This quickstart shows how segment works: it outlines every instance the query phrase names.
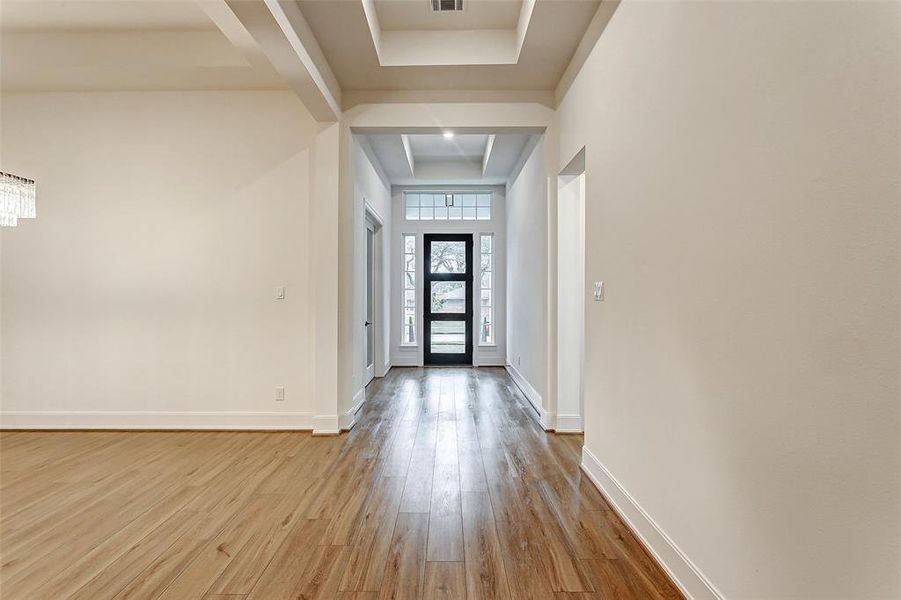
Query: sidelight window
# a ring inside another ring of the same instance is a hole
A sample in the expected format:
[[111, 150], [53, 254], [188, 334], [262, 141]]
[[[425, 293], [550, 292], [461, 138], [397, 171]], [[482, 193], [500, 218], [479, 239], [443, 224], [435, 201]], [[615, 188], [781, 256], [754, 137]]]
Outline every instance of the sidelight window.
[[494, 345], [495, 341], [494, 300], [493, 296], [494, 234], [480, 234], [480, 264], [479, 341], [479, 345]]
[[416, 345], [417, 341], [416, 334], [417, 329], [416, 318], [416, 234], [403, 234], [403, 300], [402, 333], [401, 341], [402, 345]]

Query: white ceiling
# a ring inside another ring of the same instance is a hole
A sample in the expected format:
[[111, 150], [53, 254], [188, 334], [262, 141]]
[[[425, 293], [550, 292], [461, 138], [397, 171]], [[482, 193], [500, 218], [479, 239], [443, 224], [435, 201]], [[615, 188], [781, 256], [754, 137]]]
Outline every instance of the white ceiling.
[[95, 31], [114, 30], [132, 30], [137, 31], [187, 29], [217, 29], [196, 2], [185, 0], [3, 0], [0, 4], [1, 27], [3, 31], [91, 30]]
[[464, 0], [464, 11], [455, 12], [433, 12], [429, 0], [374, 0], [376, 11], [381, 29], [385, 31], [408, 30], [469, 30], [492, 29], [515, 29], [518, 22], [523, 0]]
[[[536, 0], [517, 62], [510, 64], [383, 66], [380, 62], [361, 1], [346, 0], [298, 0], [298, 4], [341, 87], [344, 91], [388, 90], [554, 90], [599, 5], [599, 0]], [[405, 31], [405, 34], [428, 32], [445, 33], [444, 14], [423, 14], [422, 6], [428, 8], [429, 0], [410, 0], [396, 3], [398, 12], [408, 5], [418, 7], [400, 20], [406, 26], [425, 27], [421, 32]], [[475, 32], [466, 31], [456, 42], [449, 42], [446, 47], [453, 52], [455, 43], [465, 51], [467, 36]], [[504, 17], [509, 23], [514, 4], [519, 11], [519, 2], [504, 7], [511, 15]], [[376, 1], [376, 11], [382, 10]], [[477, 0], [480, 4], [491, 0]]]
[[[410, 101], [492, 101], [553, 102], [553, 94], [590, 23], [601, 0], [466, 0], [461, 13], [432, 13], [429, 0], [282, 0], [268, 5], [262, 0], [0, 0], [0, 86], [6, 91], [57, 91], [291, 89], [322, 119], [337, 118], [342, 101], [345, 109], [361, 102]], [[319, 111], [316, 102], [320, 95], [327, 110]]]
[[446, 139], [442, 134], [419, 134], [408, 136], [413, 155], [417, 158], [426, 159], [456, 159], [465, 158], [481, 160], [485, 150], [488, 138], [488, 134], [474, 134], [456, 135], [450, 139]]
[[[523, 133], [477, 134], [459, 134], [448, 140], [439, 134], [372, 133], [358, 136], [371, 159], [378, 163], [390, 182], [395, 185], [439, 184], [473, 185], [503, 185], [517, 165], [525, 147], [532, 135]], [[413, 159], [412, 171], [405, 148], [403, 138], [407, 138]], [[487, 161], [485, 157], [489, 137], [493, 137]]]
[[216, 26], [197, 2], [190, 0], [1, 0], [0, 5], [0, 60], [2, 64], [2, 87], [4, 91], [63, 91], [287, 89], [286, 84], [272, 69], [253, 68], [244, 55]]

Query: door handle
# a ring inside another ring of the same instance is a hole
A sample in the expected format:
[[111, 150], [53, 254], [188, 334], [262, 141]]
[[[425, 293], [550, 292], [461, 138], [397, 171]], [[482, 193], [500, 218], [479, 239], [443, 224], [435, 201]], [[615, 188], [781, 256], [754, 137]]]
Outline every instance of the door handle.
[[364, 324], [365, 327], [367, 327], [371, 325], [372, 323], [368, 321], [367, 320]]

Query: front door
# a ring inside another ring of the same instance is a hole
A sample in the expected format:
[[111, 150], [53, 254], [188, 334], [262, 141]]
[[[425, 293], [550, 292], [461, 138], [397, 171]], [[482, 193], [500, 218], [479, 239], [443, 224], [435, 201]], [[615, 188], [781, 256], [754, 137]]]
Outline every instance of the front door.
[[471, 234], [424, 234], [424, 273], [424, 364], [429, 365], [472, 365], [472, 323], [473, 319], [472, 298], [473, 271], [472, 267], [473, 239]]

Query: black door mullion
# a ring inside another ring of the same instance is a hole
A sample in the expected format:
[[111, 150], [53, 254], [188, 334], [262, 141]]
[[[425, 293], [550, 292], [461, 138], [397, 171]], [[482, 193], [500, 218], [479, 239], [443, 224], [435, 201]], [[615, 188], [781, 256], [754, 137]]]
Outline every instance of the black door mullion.
[[[465, 274], [459, 274], [440, 273], [436, 274], [429, 274], [429, 279], [432, 281], [459, 281], [464, 282], [468, 281], [468, 280]], [[436, 240], [439, 241], [445, 241], [443, 240]]]
[[[472, 346], [473, 334], [472, 330], [473, 312], [473, 238], [471, 234], [425, 234], [423, 247], [424, 283], [423, 319], [424, 335], [424, 364], [472, 364]], [[465, 343], [465, 353], [431, 353], [431, 321], [460, 321], [464, 321]], [[431, 249], [433, 241], [464, 242], [466, 269], [464, 273], [431, 273]], [[456, 281], [465, 283], [465, 305], [463, 313], [431, 313], [431, 294], [432, 282], [453, 282]]]
[[431, 313], [430, 318], [433, 321], [459, 321], [465, 317], [465, 313]]

